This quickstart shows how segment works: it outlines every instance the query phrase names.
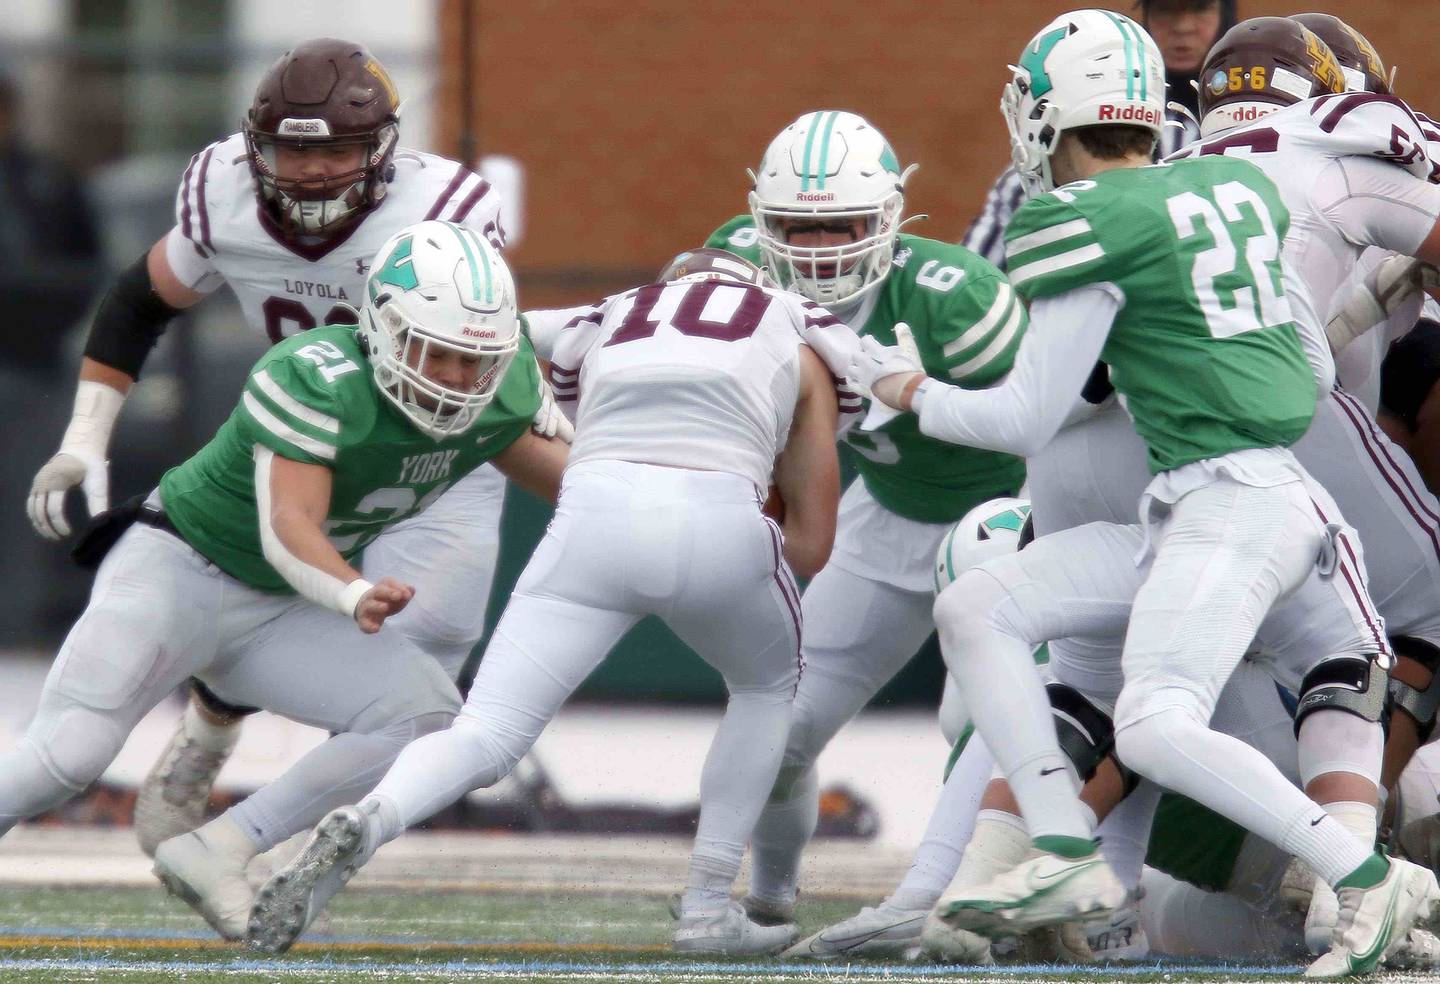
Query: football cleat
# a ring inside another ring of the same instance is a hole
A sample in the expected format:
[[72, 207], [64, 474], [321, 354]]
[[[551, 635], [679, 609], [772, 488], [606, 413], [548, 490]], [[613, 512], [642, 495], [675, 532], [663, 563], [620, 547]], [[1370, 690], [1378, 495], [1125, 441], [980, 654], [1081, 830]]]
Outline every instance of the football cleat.
[[226, 940], [245, 939], [254, 894], [245, 876], [248, 854], [214, 846], [196, 830], [160, 843], [155, 853], [153, 872], [169, 891], [194, 909]]
[[731, 902], [717, 912], [694, 916], [681, 916], [678, 926], [672, 938], [672, 949], [681, 953], [739, 956], [772, 955], [785, 948], [795, 939], [797, 933], [794, 924], [762, 926], [750, 919], [738, 903]]
[[[741, 900], [741, 905], [747, 917], [761, 926], [773, 926], [791, 924], [795, 923], [795, 914], [798, 890], [793, 897], [787, 901], [778, 901], [761, 898], [749, 893]], [[679, 919], [678, 911], [671, 914]]]
[[1332, 942], [1338, 918], [1339, 903], [1336, 893], [1328, 884], [1317, 878], [1314, 884], [1310, 903], [1304, 920], [1304, 939], [1308, 951], [1313, 954], [1320, 954], [1328, 950]]
[[1412, 928], [1398, 947], [1393, 950], [1384, 960], [1383, 965], [1387, 970], [1440, 970], [1440, 940], [1434, 933], [1418, 928]]
[[272, 953], [281, 953], [288, 949], [378, 847], [376, 836], [370, 833], [367, 815], [355, 806], [337, 808], [323, 818], [298, 856], [273, 876], [258, 892], [249, 918], [247, 938], [251, 946]]
[[1396, 859], [1388, 859], [1389, 869], [1382, 882], [1370, 888], [1345, 887], [1338, 891], [1339, 915], [1330, 950], [1314, 961], [1305, 971], [1305, 977], [1323, 979], [1355, 976], [1373, 971], [1391, 951], [1400, 949], [1413, 925], [1427, 926], [1436, 903], [1440, 901], [1440, 889], [1432, 872], [1411, 863]]
[[1148, 938], [1142, 924], [1138, 899], [1134, 894], [1127, 896], [1124, 903], [1107, 917], [1086, 922], [1084, 928], [1086, 938], [1093, 960], [1100, 962], [1114, 962], [1137, 961], [1147, 958], [1149, 954]]
[[786, 950], [781, 956], [788, 958], [830, 960], [851, 956], [900, 956], [921, 944], [921, 932], [930, 909], [910, 910], [894, 908], [883, 904], [876, 907], [864, 907], [854, 916], [820, 930]]
[[970, 930], [955, 928], [942, 921], [933, 910], [927, 917], [922, 927], [921, 941], [924, 954], [941, 963], [978, 965], [992, 965], [996, 962], [989, 939]]
[[1039, 927], [1074, 921], [1087, 921], [1107, 916], [1124, 902], [1127, 891], [1098, 851], [1080, 858], [1068, 858], [1044, 852], [1026, 860], [984, 884], [963, 888], [960, 896], [941, 902], [937, 911], [940, 919], [952, 927], [971, 930], [985, 935], [1020, 934]]
[[139, 791], [134, 809], [133, 824], [139, 844], [147, 856], [153, 857], [161, 843], [198, 828], [204, 821], [206, 809], [216, 777], [232, 752], [240, 734], [239, 721], [227, 729], [229, 740], [219, 747], [209, 746], [187, 729], [183, 715], [165, 751], [145, 779]]

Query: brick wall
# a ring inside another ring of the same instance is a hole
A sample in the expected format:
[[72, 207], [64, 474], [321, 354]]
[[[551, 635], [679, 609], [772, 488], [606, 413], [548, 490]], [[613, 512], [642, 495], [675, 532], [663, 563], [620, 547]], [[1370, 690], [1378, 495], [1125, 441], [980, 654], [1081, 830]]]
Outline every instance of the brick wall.
[[[931, 216], [910, 229], [935, 238], [957, 239], [978, 208], [990, 179], [1009, 159], [1005, 132], [996, 107], [1009, 62], [1047, 19], [1075, 5], [1057, 0], [888, 0], [884, 3], [844, 0], [815, 4], [717, 4], [693, 8], [649, 0], [536, 0], [521, 5], [444, 0], [438, 131], [453, 154], [460, 120], [461, 2], [473, 4], [472, 99], [475, 142], [482, 153], [506, 153], [522, 160], [528, 179], [526, 241], [513, 253], [529, 305], [588, 299], [642, 278], [745, 206], [747, 175], [774, 134], [802, 111], [841, 107], [864, 114], [889, 137], [903, 163], [921, 162], [908, 187], [908, 211]], [[1398, 90], [1421, 109], [1440, 112], [1430, 94], [1440, 82], [1440, 63], [1429, 56], [1430, 35], [1399, 15], [1432, 6], [1434, 0], [1371, 0], [1361, 13], [1331, 5], [1370, 37], [1390, 65], [1399, 65]], [[1240, 0], [1243, 15], [1294, 13], [1316, 5]]]

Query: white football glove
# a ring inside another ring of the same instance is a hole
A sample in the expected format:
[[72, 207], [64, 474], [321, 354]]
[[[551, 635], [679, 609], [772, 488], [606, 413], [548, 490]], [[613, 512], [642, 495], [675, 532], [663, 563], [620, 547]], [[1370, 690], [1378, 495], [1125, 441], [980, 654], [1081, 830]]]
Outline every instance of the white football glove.
[[913, 336], [907, 324], [900, 322], [895, 325], [896, 346], [885, 346], [870, 337], [862, 337], [860, 347], [852, 355], [846, 374], [853, 387], [876, 402], [898, 411], [902, 391], [913, 375], [924, 372]]
[[552, 387], [542, 374], [540, 378], [540, 386], [541, 404], [532, 421], [532, 429], [542, 437], [555, 438], [567, 444], [572, 443], [575, 434], [573, 425], [555, 400]]
[[61, 451], [53, 456], [35, 475], [28, 502], [28, 512], [31, 523], [39, 534], [50, 540], [59, 540], [69, 535], [71, 530], [64, 516], [64, 499], [69, 489], [80, 485], [85, 495], [89, 512], [92, 517], [108, 509], [108, 462], [102, 457], [80, 451]]
[[1326, 325], [1326, 333], [1332, 352], [1338, 354], [1353, 341], [1408, 303], [1414, 305], [1416, 318], [1423, 300], [1423, 292], [1440, 286], [1440, 270], [1413, 257], [1393, 255], [1380, 262], [1341, 303], [1336, 314]]

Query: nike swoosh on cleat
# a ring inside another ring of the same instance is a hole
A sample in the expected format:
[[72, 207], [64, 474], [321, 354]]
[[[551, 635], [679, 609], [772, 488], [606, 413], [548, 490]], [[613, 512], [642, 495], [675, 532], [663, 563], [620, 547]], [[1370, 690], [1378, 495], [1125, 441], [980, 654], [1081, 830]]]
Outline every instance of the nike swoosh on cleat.
[[1395, 912], [1399, 897], [1398, 893], [1392, 896], [1379, 932], [1372, 947], [1361, 954], [1347, 953], [1347, 962], [1352, 973], [1360, 973], [1367, 972], [1375, 967], [1391, 939], [1395, 917]]
[[824, 943], [842, 949], [849, 949], [863, 944], [892, 929], [922, 921], [926, 917], [922, 915], [907, 920], [903, 920], [875, 930], [844, 937], [832, 938], [821, 935], [814, 941], [810, 945], [811, 952], [815, 952], [815, 943]]

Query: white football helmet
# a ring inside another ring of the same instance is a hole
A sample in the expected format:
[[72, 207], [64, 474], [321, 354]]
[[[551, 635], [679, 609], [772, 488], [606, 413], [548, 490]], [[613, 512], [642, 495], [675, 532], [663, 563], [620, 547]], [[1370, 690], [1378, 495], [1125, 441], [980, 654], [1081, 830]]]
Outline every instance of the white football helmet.
[[[880, 286], [890, 271], [904, 204], [903, 184], [915, 165], [903, 170], [885, 137], [862, 117], [852, 113], [832, 110], [806, 113], [780, 133], [768, 146], [758, 170], [750, 172], [755, 185], [748, 199], [768, 275], [781, 286], [827, 306], [851, 304]], [[865, 228], [857, 241], [834, 246], [802, 247], [789, 244], [787, 226], [799, 221], [823, 224], [861, 219]]]
[[1034, 195], [1054, 189], [1050, 160], [1063, 133], [1072, 128], [1111, 124], [1127, 124], [1150, 129], [1158, 140], [1164, 126], [1166, 98], [1164, 61], [1156, 43], [1140, 25], [1122, 14], [1092, 9], [1069, 12], [1053, 20], [1025, 46], [1018, 66], [1010, 66], [1014, 76], [1003, 91], [1000, 108], [1009, 129], [1014, 166]]
[[[491, 243], [468, 228], [444, 221], [424, 221], [401, 230], [385, 243], [372, 261], [358, 327], [379, 389], [420, 430], [438, 439], [461, 432], [473, 424], [493, 397], [519, 347], [519, 322], [515, 287], [508, 267]], [[480, 359], [474, 387], [461, 390], [444, 385], [425, 375], [426, 358], [434, 346]]]
[[959, 574], [994, 557], [1017, 551], [1021, 546], [1021, 536], [1032, 508], [1026, 499], [1003, 497], [986, 501], [975, 507], [951, 528], [938, 547], [935, 565], [935, 589], [937, 594], [951, 584]]

